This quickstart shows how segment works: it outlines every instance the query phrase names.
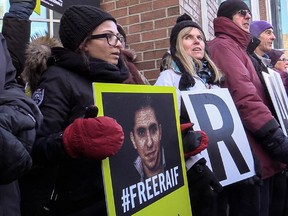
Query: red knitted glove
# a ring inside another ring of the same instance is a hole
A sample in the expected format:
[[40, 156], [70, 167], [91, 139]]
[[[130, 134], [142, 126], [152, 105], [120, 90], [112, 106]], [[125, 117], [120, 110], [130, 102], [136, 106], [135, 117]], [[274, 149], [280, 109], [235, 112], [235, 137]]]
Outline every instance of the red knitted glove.
[[112, 118], [105, 116], [100, 117], [92, 118], [78, 118], [65, 129], [63, 135], [63, 144], [64, 148], [68, 155], [74, 158], [87, 158], [101, 160], [107, 157], [115, 155], [119, 151], [122, 146], [124, 139], [124, 135], [122, 127], [118, 124], [116, 120]]
[[184, 153], [185, 157], [188, 157], [193, 156], [199, 153], [208, 147], [208, 138], [207, 134], [203, 131], [194, 131], [193, 128], [193, 124], [191, 123], [187, 123], [185, 124], [181, 124], [181, 128], [183, 145]]

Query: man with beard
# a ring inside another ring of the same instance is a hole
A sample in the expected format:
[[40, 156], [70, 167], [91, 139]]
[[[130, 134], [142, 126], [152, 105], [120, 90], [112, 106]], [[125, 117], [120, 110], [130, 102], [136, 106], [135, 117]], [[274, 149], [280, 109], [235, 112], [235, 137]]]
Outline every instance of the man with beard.
[[141, 181], [143, 181], [147, 178], [149, 178], [164, 171], [165, 165], [164, 149], [161, 145], [162, 129], [161, 123], [158, 121], [156, 111], [152, 106], [150, 97], [145, 97], [143, 103], [139, 105], [134, 115], [134, 126], [130, 134], [130, 138], [133, 145], [139, 156], [137, 158], [134, 162], [134, 165], [141, 177]]

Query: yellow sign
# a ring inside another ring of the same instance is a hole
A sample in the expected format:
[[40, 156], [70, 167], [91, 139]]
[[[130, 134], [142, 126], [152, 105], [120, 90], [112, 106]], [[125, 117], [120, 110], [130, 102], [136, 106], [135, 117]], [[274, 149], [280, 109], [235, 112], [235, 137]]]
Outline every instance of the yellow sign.
[[115, 119], [122, 127], [124, 132], [124, 140], [122, 148], [116, 155], [103, 160], [102, 167], [106, 197], [108, 216], [126, 216], [157, 215], [188, 216], [192, 215], [189, 197], [188, 185], [186, 175], [186, 170], [182, 146], [179, 117], [175, 87], [118, 84], [113, 84], [93, 83], [94, 100], [96, 105], [99, 109], [99, 116], [108, 116]]
[[40, 6], [41, 0], [36, 0], [36, 5], [34, 9], [34, 12], [38, 14], [39, 16], [40, 14]]

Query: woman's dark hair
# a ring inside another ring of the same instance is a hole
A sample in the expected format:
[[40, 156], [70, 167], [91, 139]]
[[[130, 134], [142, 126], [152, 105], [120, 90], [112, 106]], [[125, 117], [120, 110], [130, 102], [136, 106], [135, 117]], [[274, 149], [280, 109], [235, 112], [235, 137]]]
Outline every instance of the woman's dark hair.
[[120, 34], [124, 37], [124, 41], [126, 44], [126, 34], [123, 28], [120, 24], [117, 24], [117, 29]]

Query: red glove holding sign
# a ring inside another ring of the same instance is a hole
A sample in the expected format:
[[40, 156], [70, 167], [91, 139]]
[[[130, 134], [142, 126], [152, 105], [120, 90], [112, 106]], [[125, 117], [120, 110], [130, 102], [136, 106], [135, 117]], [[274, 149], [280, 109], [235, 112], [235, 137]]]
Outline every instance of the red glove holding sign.
[[194, 131], [193, 128], [193, 124], [191, 123], [184, 123], [186, 124], [181, 124], [181, 128], [183, 145], [184, 153], [185, 157], [188, 157], [193, 156], [199, 153], [208, 147], [208, 138], [207, 134], [203, 131]]
[[105, 116], [100, 117], [86, 118], [78, 118], [64, 130], [63, 137], [63, 142], [64, 148], [68, 155], [74, 158], [87, 158], [101, 160], [105, 159], [107, 157], [115, 155], [119, 151], [123, 144], [124, 139], [124, 135], [122, 127], [117, 122], [115, 119]]

